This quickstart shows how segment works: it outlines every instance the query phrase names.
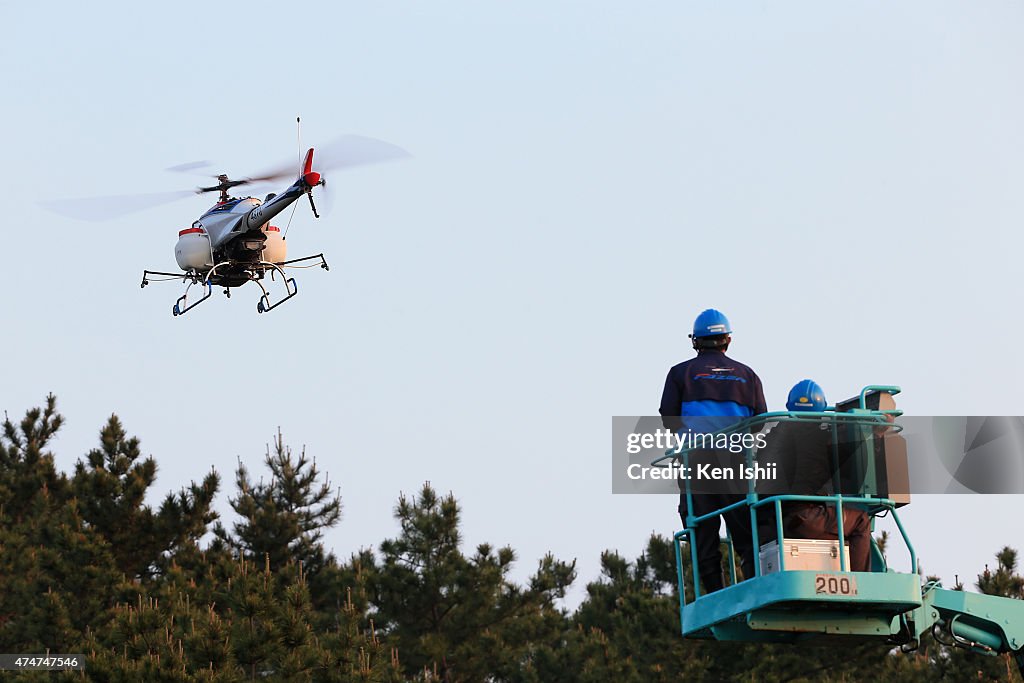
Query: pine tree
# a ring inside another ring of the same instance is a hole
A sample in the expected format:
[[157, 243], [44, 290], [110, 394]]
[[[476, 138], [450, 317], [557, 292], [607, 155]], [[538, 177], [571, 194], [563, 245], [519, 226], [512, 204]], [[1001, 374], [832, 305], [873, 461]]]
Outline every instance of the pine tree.
[[237, 496], [229, 501], [241, 520], [235, 523], [231, 535], [218, 525], [217, 534], [222, 540], [241, 549], [247, 558], [260, 562], [268, 558], [272, 568], [280, 568], [293, 561], [300, 563], [308, 574], [315, 574], [329, 562], [322, 545], [323, 530], [333, 527], [340, 521], [342, 506], [340, 496], [333, 492], [329, 482], [318, 482], [320, 474], [315, 462], [307, 459], [304, 448], [296, 460], [279, 431], [275, 439], [273, 453], [268, 446], [265, 463], [271, 474], [270, 483], [253, 483], [245, 466], [240, 463], [236, 474]]
[[55, 395], [47, 395], [46, 408], [31, 408], [19, 424], [15, 425], [5, 413], [3, 433], [0, 437], [0, 504], [15, 521], [21, 518], [39, 491], [46, 490], [62, 500], [66, 496], [68, 483], [66, 477], [56, 471], [52, 454], [46, 450], [49, 442], [63, 424], [63, 417], [57, 412]]
[[[108, 678], [223, 681], [252, 680], [395, 681], [397, 674], [393, 651], [368, 628], [366, 615], [349, 600], [319, 606], [312, 594], [346, 594], [342, 571], [322, 547], [320, 529], [337, 522], [341, 504], [326, 485], [318, 485], [319, 473], [304, 455], [296, 460], [279, 435], [266, 459], [272, 475], [270, 484], [251, 485], [243, 467], [237, 475], [239, 490], [231, 505], [243, 516], [231, 537], [218, 524], [216, 537], [204, 549], [195, 535], [188, 535], [167, 552], [158, 572], [141, 582], [124, 580], [114, 592], [119, 597], [112, 626], [89, 639], [92, 667]], [[118, 425], [108, 424], [102, 463], [94, 469], [92, 483], [145, 481], [151, 474], [137, 463], [137, 444], [124, 438]], [[327, 586], [322, 592], [310, 585], [310, 567]], [[117, 466], [118, 477], [100, 476]], [[92, 462], [101, 463], [95, 452]], [[151, 531], [156, 525], [141, 526]]]
[[369, 577], [371, 599], [379, 626], [399, 652], [406, 675], [451, 683], [466, 681], [510, 680], [532, 661], [537, 644], [557, 639], [564, 630], [564, 616], [555, 606], [575, 577], [574, 564], [562, 563], [549, 556], [543, 559], [527, 586], [516, 585], [507, 578], [516, 556], [510, 547], [496, 548], [482, 543], [471, 557], [460, 552], [459, 507], [453, 496], [439, 497], [429, 484], [425, 484], [416, 498], [400, 497], [395, 514], [402, 530], [398, 538], [384, 541], [379, 548], [383, 558], [379, 564], [367, 553], [359, 559]]
[[[697, 642], [684, 640], [680, 634], [678, 591], [673, 541], [652, 533], [645, 552], [632, 563], [614, 551], [605, 551], [601, 557], [601, 578], [587, 585], [587, 599], [581, 604], [572, 621], [582, 633], [599, 633], [607, 642], [606, 648], [595, 650], [591, 644], [589, 651], [598, 655], [596, 661], [585, 646], [582, 651], [587, 657], [583, 670], [601, 671], [611, 676], [643, 681], [656, 680], [700, 680], [710, 663]], [[619, 669], [619, 659], [629, 665], [629, 672]], [[606, 651], [616, 653], [610, 661], [603, 655]]]
[[145, 578], [150, 576], [171, 552], [182, 544], [198, 541], [208, 530], [208, 525], [217, 518], [211, 504], [219, 486], [219, 476], [213, 472], [206, 475], [201, 484], [192, 483], [189, 489], [167, 495], [157, 513], [144, 503], [145, 495], [156, 480], [157, 464], [151, 456], [142, 460], [137, 437], [128, 438], [117, 416], [113, 414], [100, 432], [100, 446], [76, 464], [72, 485], [85, 521], [108, 541], [119, 569], [130, 578]]
[[1017, 573], [1017, 566], [1018, 562], [1017, 551], [1009, 547], [1005, 547], [996, 554], [997, 568], [993, 573], [986, 564], [984, 572], [978, 578], [975, 585], [979, 591], [986, 594], [1018, 599], [1024, 598], [1024, 577]]
[[102, 538], [83, 522], [67, 478], [55, 469], [53, 455], [46, 449], [64, 421], [56, 409], [56, 399], [50, 394], [45, 408], [30, 409], [18, 426], [5, 417], [0, 443], [0, 652], [75, 651], [87, 629], [100, 628], [106, 623], [109, 598], [108, 587], [116, 583], [118, 577], [109, 548]]
[[149, 586], [129, 583], [122, 592], [126, 600], [118, 605], [112, 625], [88, 640], [88, 668], [96, 678], [113, 680], [232, 681], [252, 680], [370, 682], [397, 680], [391, 651], [373, 633], [367, 633], [358, 625], [362, 617], [349, 606], [338, 619], [345, 627], [322, 632], [315, 629], [310, 592], [300, 566], [293, 562], [278, 572], [244, 559], [218, 553], [205, 555], [207, 578], [200, 582], [176, 565]]
[[247, 559], [258, 564], [269, 562], [271, 569], [279, 570], [292, 563], [300, 566], [313, 598], [313, 624], [317, 629], [338, 628], [340, 611], [354, 584], [350, 575], [346, 576], [334, 556], [323, 547], [323, 532], [340, 522], [342, 506], [340, 497], [327, 481], [322, 481], [316, 462], [307, 458], [304, 448], [297, 458], [285, 443], [279, 429], [271, 450], [269, 446], [264, 461], [270, 472], [270, 480], [253, 483], [245, 466], [240, 463], [236, 475], [237, 494], [229, 502], [240, 518], [233, 526], [231, 534], [219, 523], [214, 529], [217, 547], [235, 548]]

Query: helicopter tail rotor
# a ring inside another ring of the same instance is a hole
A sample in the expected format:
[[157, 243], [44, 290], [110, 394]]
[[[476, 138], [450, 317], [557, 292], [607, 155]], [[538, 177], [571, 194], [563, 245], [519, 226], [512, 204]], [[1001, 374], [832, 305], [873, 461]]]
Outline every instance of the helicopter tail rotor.
[[300, 175], [300, 180], [307, 196], [313, 213], [315, 218], [321, 218], [318, 212], [312, 196], [312, 188], [325, 184], [320, 173], [312, 170], [314, 149], [310, 148], [305, 155]]

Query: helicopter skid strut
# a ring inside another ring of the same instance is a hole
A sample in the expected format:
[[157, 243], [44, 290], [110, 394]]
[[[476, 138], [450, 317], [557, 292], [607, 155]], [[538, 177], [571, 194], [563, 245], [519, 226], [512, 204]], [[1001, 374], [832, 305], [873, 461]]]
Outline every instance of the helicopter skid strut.
[[183, 314], [210, 298], [212, 295], [212, 286], [208, 279], [202, 283], [206, 288], [206, 292], [202, 297], [190, 304], [187, 304], [188, 291], [196, 282], [189, 283], [184, 294], [176, 301], [172, 308], [172, 313], [175, 317]]
[[278, 272], [282, 275], [287, 295], [275, 303], [271, 305], [269, 292], [257, 278], [253, 280], [260, 288], [263, 293], [257, 305], [257, 311], [261, 314], [272, 310], [298, 294], [295, 278], [288, 278], [283, 270], [279, 265], [267, 262], [262, 262], [258, 265], [270, 270], [271, 274]]

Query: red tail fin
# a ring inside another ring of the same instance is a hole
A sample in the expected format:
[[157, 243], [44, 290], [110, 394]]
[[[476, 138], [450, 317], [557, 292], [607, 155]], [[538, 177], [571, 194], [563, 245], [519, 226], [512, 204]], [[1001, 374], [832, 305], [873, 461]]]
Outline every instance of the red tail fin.
[[317, 185], [320, 181], [321, 177], [319, 173], [312, 171], [313, 152], [315, 151], [311, 147], [307, 152], [303, 164], [302, 177], [307, 184], [311, 186]]

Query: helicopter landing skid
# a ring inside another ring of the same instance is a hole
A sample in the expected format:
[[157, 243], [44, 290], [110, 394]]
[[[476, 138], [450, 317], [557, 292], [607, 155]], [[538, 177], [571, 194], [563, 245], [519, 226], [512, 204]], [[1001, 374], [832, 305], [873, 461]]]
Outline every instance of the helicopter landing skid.
[[[197, 271], [191, 270], [181, 273], [145, 270], [140, 287], [144, 288], [151, 283], [150, 276], [159, 276], [153, 282], [181, 279], [188, 282], [185, 292], [182, 296], [178, 298], [172, 308], [172, 315], [177, 316], [182, 315], [207, 299], [212, 295], [212, 286], [208, 278], [203, 279]], [[205, 285], [206, 293], [200, 298], [188, 304], [188, 293], [192, 286], [197, 284]]]
[[197, 306], [208, 299], [212, 296], [212, 286], [207, 279], [203, 284], [206, 288], [206, 292], [202, 297], [190, 304], [187, 303], [188, 292], [192, 285], [197, 283], [193, 282], [188, 285], [184, 294], [177, 300], [173, 306], [172, 311], [173, 316], [183, 315], [188, 311]]
[[[230, 298], [232, 287], [238, 287], [250, 281], [254, 282], [260, 287], [262, 294], [258, 302], [257, 310], [260, 314], [271, 311], [298, 294], [296, 280], [286, 275], [285, 268], [313, 268], [318, 267], [329, 271], [329, 267], [322, 253], [316, 255], [279, 262], [242, 262], [231, 260], [222, 261], [216, 264], [208, 271], [190, 270], [180, 273], [145, 270], [141, 285], [144, 289], [151, 282], [150, 277], [157, 276], [152, 281], [163, 281], [181, 278], [188, 283], [184, 294], [178, 298], [172, 308], [172, 312], [175, 317], [183, 315], [190, 310], [211, 297], [214, 285], [224, 286], [224, 293]], [[276, 281], [276, 274], [280, 274], [284, 283], [285, 295], [272, 304], [270, 293], [262, 281], [269, 271], [271, 281]], [[190, 303], [188, 297], [192, 285], [199, 285], [206, 288], [203, 295]]]
[[287, 295], [271, 305], [269, 293], [262, 283], [257, 279], [253, 280], [259, 286], [263, 293], [257, 305], [257, 311], [261, 314], [272, 310], [297, 295], [297, 285], [294, 278], [288, 278], [281, 267], [277, 264], [266, 262], [261, 262], [260, 266], [270, 270], [271, 274], [278, 272], [282, 275]]

